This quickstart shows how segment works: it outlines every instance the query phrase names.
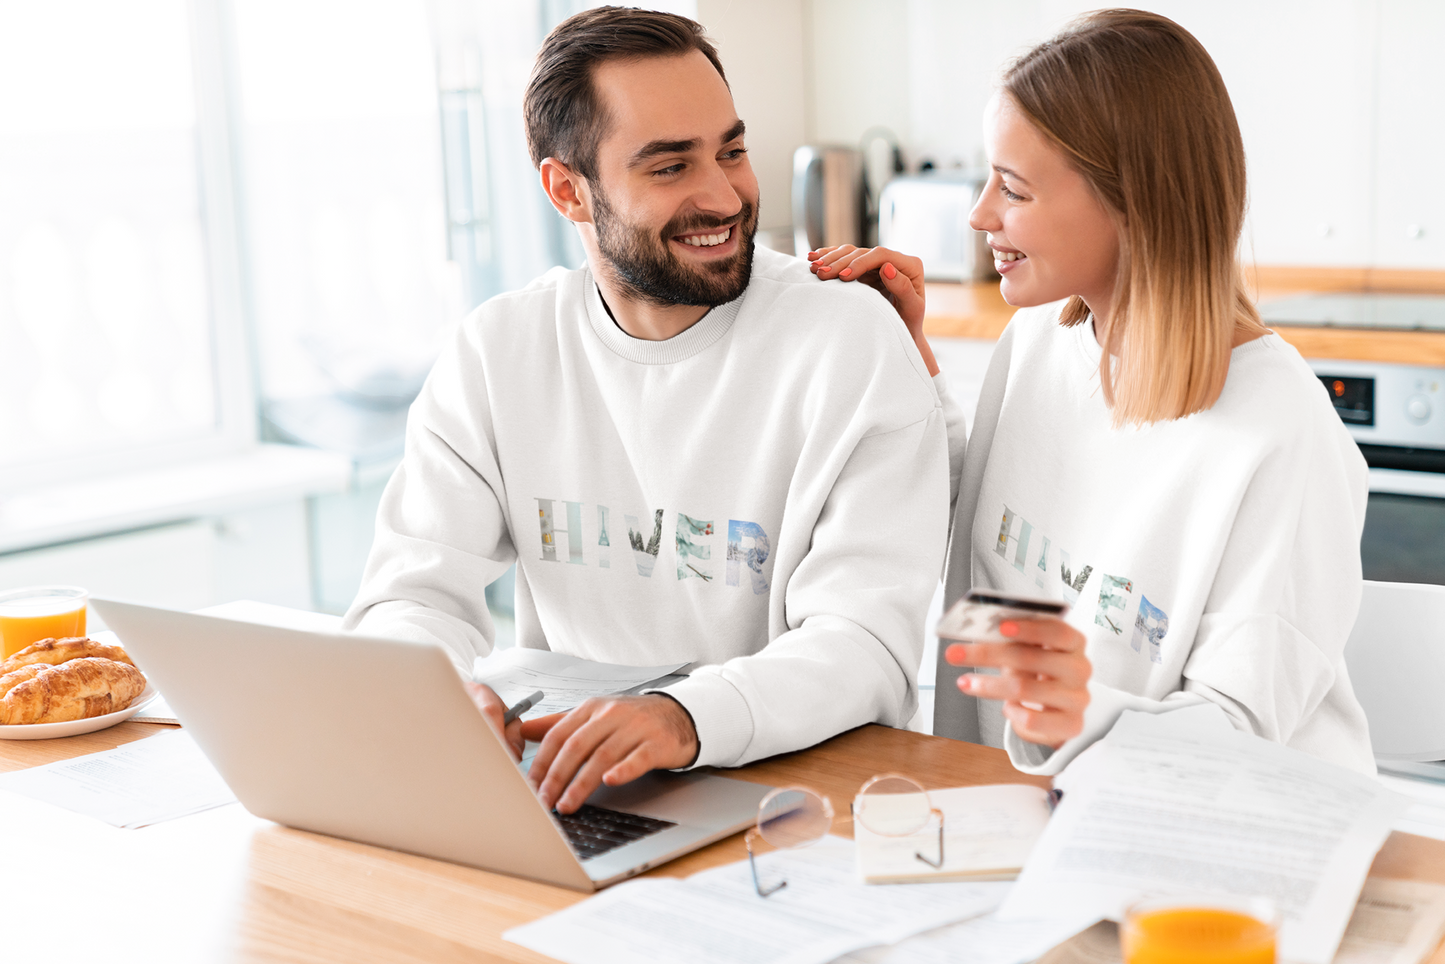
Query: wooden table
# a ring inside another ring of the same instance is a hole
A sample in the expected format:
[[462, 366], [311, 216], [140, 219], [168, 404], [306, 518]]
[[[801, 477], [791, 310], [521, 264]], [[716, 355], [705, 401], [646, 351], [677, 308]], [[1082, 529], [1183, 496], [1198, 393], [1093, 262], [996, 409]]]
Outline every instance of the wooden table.
[[[453, 962], [535, 962], [549, 960], [500, 938], [503, 931], [574, 903], [584, 895], [559, 888], [282, 827], [229, 806], [140, 830], [122, 830], [22, 797], [0, 793], [0, 872], [5, 880], [0, 959], [61, 964], [84, 961], [196, 964], [246, 962], [449, 964]], [[1002, 751], [878, 726], [865, 726], [816, 747], [728, 772], [732, 776], [776, 785], [803, 784], [830, 795], [839, 814], [833, 832], [852, 836], [847, 804], [861, 783], [876, 772], [894, 770], [913, 775], [929, 787], [1005, 782], [1048, 782], [1015, 772]], [[128, 722], [100, 733], [49, 741], [0, 743], [0, 771], [20, 769], [117, 746], [169, 728]], [[1445, 843], [1395, 832], [1377, 859], [1372, 874], [1445, 882]], [[652, 872], [675, 877], [746, 857], [740, 834]], [[1445, 948], [1431, 962], [1445, 964]]]
[[[1265, 301], [1318, 292], [1383, 292], [1429, 294], [1445, 294], [1445, 271], [1257, 266], [1248, 271], [1248, 281], [1257, 300]], [[1445, 332], [1372, 330], [1278, 325], [1276, 332], [1308, 358], [1333, 358], [1367, 360], [1404, 364], [1445, 366]], [[925, 332], [931, 336], [996, 340], [1016, 310], [1002, 299], [997, 281], [964, 284], [928, 283]]]

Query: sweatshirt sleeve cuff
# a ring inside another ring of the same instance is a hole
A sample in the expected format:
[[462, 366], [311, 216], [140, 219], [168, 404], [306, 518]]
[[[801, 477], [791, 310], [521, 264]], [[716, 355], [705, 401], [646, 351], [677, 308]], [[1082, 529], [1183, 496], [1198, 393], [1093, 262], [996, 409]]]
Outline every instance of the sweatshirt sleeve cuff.
[[738, 765], [753, 737], [753, 722], [748, 704], [736, 687], [719, 674], [699, 671], [663, 689], [645, 691], [665, 694], [679, 703], [691, 715], [696, 731], [699, 745], [698, 754], [690, 768], [705, 766], [729, 767]]
[[1080, 753], [1107, 734], [1127, 706], [1128, 698], [1122, 691], [1091, 681], [1087, 684], [1091, 700], [1085, 711], [1083, 729], [1079, 734], [1056, 749], [1026, 741], [1016, 733], [1011, 723], [1006, 723], [1004, 745], [1015, 768], [1025, 773], [1050, 776], [1057, 775]]

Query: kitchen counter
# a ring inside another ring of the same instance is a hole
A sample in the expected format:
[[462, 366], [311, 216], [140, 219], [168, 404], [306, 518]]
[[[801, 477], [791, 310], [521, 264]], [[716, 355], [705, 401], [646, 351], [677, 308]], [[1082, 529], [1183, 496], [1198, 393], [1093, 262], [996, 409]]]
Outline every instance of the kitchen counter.
[[[1396, 292], [1445, 294], [1445, 272], [1354, 268], [1318, 268], [1261, 266], [1254, 269], [1249, 280], [1259, 303], [1312, 292]], [[1280, 326], [1276, 331], [1308, 358], [1339, 358], [1392, 362], [1404, 364], [1445, 366], [1445, 332], [1388, 331]], [[1004, 302], [997, 283], [928, 283], [925, 331], [929, 336], [994, 340], [999, 336], [1016, 309]]]

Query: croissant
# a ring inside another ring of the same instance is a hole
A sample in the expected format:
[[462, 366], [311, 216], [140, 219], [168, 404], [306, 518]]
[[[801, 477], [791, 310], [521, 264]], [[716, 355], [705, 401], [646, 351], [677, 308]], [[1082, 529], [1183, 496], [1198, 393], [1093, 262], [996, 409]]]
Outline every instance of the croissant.
[[32, 678], [48, 668], [50, 664], [37, 663], [28, 665], [0, 676], [0, 698], [4, 697], [11, 689], [23, 682]]
[[90, 718], [126, 708], [146, 687], [145, 677], [134, 665], [100, 657], [83, 657], [69, 660], [60, 665], [45, 665], [34, 671], [28, 665], [0, 677], [0, 688], [5, 694], [0, 699], [0, 725], [16, 725], [63, 722]]
[[69, 637], [60, 639], [52, 638], [42, 640], [25, 647], [0, 663], [0, 675], [30, 664], [41, 663], [56, 665], [78, 658], [89, 657], [100, 657], [134, 666], [133, 662], [122, 648], [97, 642], [86, 637]]

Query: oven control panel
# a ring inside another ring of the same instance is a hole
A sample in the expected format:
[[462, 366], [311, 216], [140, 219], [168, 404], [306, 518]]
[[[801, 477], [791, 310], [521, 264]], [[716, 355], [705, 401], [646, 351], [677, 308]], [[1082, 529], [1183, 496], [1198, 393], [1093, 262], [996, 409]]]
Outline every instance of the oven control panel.
[[1445, 449], [1445, 369], [1370, 362], [1312, 358], [1309, 363], [1324, 386], [1341, 418], [1357, 441], [1363, 444], [1414, 448]]

